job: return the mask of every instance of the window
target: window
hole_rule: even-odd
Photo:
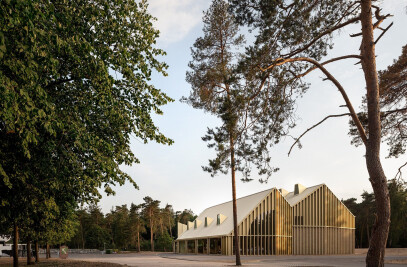
[[[304,221],[304,220],[303,216],[294,216],[294,225],[303,225]]]
[[[207,217],[205,217],[205,227],[207,227],[208,226]]]
[[[217,217],[217,225],[220,225],[220,214],[218,214]]]

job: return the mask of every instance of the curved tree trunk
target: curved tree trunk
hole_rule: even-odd
[[[361,7],[362,41],[361,52],[362,58],[361,62],[364,73],[367,91],[368,127],[369,138],[366,144],[366,163],[375,198],[377,213],[377,217],[372,229],[366,261],[366,266],[371,267],[384,266],[384,258],[390,223],[390,201],[386,177],[384,173],[380,159],[381,129],[380,116],[379,93],[379,89],[375,58],[375,49],[372,19],[372,11],[371,0],[361,0]]]
[[[14,223],[14,229],[13,250],[13,267],[17,267],[19,266],[18,259],[18,242],[19,236],[18,231],[18,227],[16,223]]]
[[[237,218],[237,210],[236,191],[235,170],[235,162],[234,145],[234,141],[232,136],[230,136],[231,161],[231,167],[232,185],[232,189],[233,209],[233,215],[234,235],[234,241],[235,245],[234,247],[236,259],[236,264],[237,266],[241,266],[240,252],[239,239],[238,233]]]

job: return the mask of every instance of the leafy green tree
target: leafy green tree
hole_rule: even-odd
[[[108,193],[113,193],[110,186],[116,184],[123,184],[127,180],[137,186],[130,176],[120,170],[119,165],[137,163],[137,159],[130,149],[130,133],[145,142],[152,140],[164,144],[171,144],[172,140],[165,137],[152,122],[151,113],[163,114],[159,107],[172,100],[149,82],[153,70],[165,75],[166,65],[155,58],[166,53],[154,45],[159,33],[152,26],[153,17],[147,12],[147,2],[130,0],[122,1],[111,1],[103,0],[96,3],[91,1],[32,1],[24,2],[11,0],[0,2],[0,136],[2,141],[0,145],[0,190],[2,194],[0,214],[6,216],[8,223],[13,223],[17,234],[18,226],[24,228],[30,224],[29,218],[37,200],[33,198],[37,194],[45,196],[59,188],[75,202],[93,201],[100,196],[98,188],[103,186]]]
[[[163,252],[172,251],[172,245],[174,240],[169,234],[166,230],[165,232],[159,234],[159,235],[156,242],[156,246],[159,251],[165,251]]]
[[[188,64],[191,70],[187,72],[186,80],[191,84],[192,90],[189,97],[182,100],[197,108],[202,109],[220,118],[222,125],[213,129],[208,129],[207,133],[202,139],[208,143],[208,147],[217,150],[216,158],[209,161],[209,166],[203,167],[203,170],[208,172],[213,176],[219,173],[227,174],[230,170],[232,181],[232,188],[234,235],[236,265],[241,265],[237,224],[236,187],[236,171],[243,174],[242,181],[250,181],[251,168],[252,164],[259,170],[258,174],[266,176],[265,182],[276,169],[270,165],[271,158],[268,153],[268,146],[278,141],[283,129],[282,121],[277,118],[283,114],[287,115],[292,111],[288,103],[281,103],[278,109],[269,108],[282,101],[281,97],[270,92],[264,92],[265,101],[259,101],[252,96],[256,94],[252,89],[252,84],[242,84],[240,75],[236,71],[236,64],[239,58],[239,50],[244,42],[243,36],[238,34],[239,29],[232,16],[228,11],[228,4],[222,0],[213,0],[210,8],[204,15],[203,20],[204,24],[203,31],[204,36],[197,39],[192,48],[192,61]]]
[[[282,76],[280,71],[284,70],[285,79],[289,85],[291,81],[299,80],[317,68],[324,74],[325,78],[334,84],[339,91],[349,113],[328,116],[310,129],[333,117],[350,116],[357,129],[358,136],[366,149],[366,165],[376,201],[377,219],[372,230],[370,244],[366,259],[366,266],[383,266],[385,251],[390,224],[390,200],[387,185],[387,179],[382,167],[380,156],[380,151],[382,131],[381,124],[378,73],[376,69],[375,54],[375,46],[381,37],[374,39],[374,30],[383,30],[383,34],[392,26],[378,27],[390,14],[383,15],[379,6],[371,0],[353,1],[338,1],[334,0],[320,1],[316,0],[308,1],[293,1],[229,0],[232,12],[240,23],[252,27],[256,34],[254,43],[246,51],[246,60],[242,63],[243,71],[250,74],[248,78],[256,80],[261,85],[257,90],[267,90],[267,86],[262,86],[262,81]],[[354,109],[345,89],[337,79],[325,68],[326,64],[346,59],[354,59],[361,63],[364,74],[366,89],[367,123],[365,128]],[[325,56],[333,45],[333,34],[355,23],[360,23],[362,31],[351,36],[361,38],[361,47],[354,53],[319,62]],[[290,84],[290,88],[299,88]],[[299,141],[302,135],[295,142]]]

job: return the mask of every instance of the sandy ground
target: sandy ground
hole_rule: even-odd
[[[40,263],[35,263],[35,265],[30,265],[28,266],[45,267],[59,267],[57,266],[66,267],[70,266],[81,267],[118,267],[123,266],[123,265],[111,263],[109,262],[90,262],[75,260],[48,259],[41,259]],[[2,257],[0,259],[0,267],[12,266],[13,260],[12,262],[12,258],[6,257],[8,258]],[[27,266],[26,259],[27,258],[20,258],[19,261],[19,266]]]

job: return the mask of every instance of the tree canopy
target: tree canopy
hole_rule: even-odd
[[[63,203],[68,202],[71,209],[79,202],[95,201],[100,197],[99,188],[103,187],[108,194],[114,193],[111,186],[129,181],[137,188],[136,182],[127,174],[120,169],[120,165],[138,163],[138,159],[130,149],[131,136],[145,143],[151,140],[163,144],[172,144],[172,140],[164,136],[153,122],[151,113],[162,114],[160,107],[172,100],[150,82],[153,71],[166,76],[166,64],[157,59],[166,53],[155,45],[159,32],[152,25],[154,19],[147,11],[147,1],[128,0],[124,1],[19,1],[11,0],[0,2],[0,139],[0,189],[1,193],[0,214],[5,215],[9,224],[14,222],[23,226],[36,213],[39,218],[52,220],[58,213],[63,214]]]

